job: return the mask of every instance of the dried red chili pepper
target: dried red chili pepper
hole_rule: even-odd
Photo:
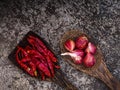
[[[48,54],[50,52],[47,50],[48,52],[45,52],[46,51],[36,45],[34,45],[35,47],[38,48],[38,51],[40,51],[40,53],[42,53],[44,55],[44,57],[46,57],[46,59],[48,63],[48,66],[50,70],[53,77],[54,76],[54,67],[53,66],[52,60],[53,62],[56,62],[56,60],[55,57],[53,57],[53,55],[50,55]],[[50,60],[50,59],[52,59]],[[41,49],[42,49],[42,50]],[[52,57],[52,58],[51,58]]]
[[[54,77],[54,70],[55,68],[59,68],[61,67],[54,64],[58,61],[57,60],[56,57],[54,55],[45,45],[39,38],[33,36],[29,36],[27,39],[27,41],[30,43],[24,48],[20,47],[19,46],[17,51],[16,54],[16,59],[19,65],[27,72],[32,76],[36,76],[40,75],[42,80],[43,80],[47,77]],[[21,59],[20,59],[18,54],[20,53],[21,55]]]
[[[26,58],[28,55],[28,53],[22,48],[18,46],[18,49],[22,52],[22,56],[23,54]]]
[[[38,63],[37,66],[37,68],[43,72],[44,72],[45,75],[49,77],[51,77],[51,75],[49,69],[42,63]]]
[[[52,76],[54,76],[54,69],[53,64],[50,59],[48,55],[47,57],[46,57],[49,68],[51,72]]]
[[[36,66],[37,62],[43,63],[47,68],[48,66],[45,60],[39,59],[41,58],[31,57],[32,61]]]
[[[36,66],[33,62],[29,62],[29,65],[35,76],[37,76]]]
[[[46,59],[42,56],[43,55],[38,52],[39,51],[32,50],[29,50],[27,51],[29,55],[30,54],[31,59],[34,59],[32,60],[36,59],[42,63],[44,63],[44,64],[47,68],[48,66],[46,62]]]
[[[45,75],[49,77],[51,77],[50,71],[49,70],[46,64],[47,63],[41,62],[37,59],[35,57],[32,62],[36,65],[37,69],[43,72],[44,72]]]
[[[27,38],[28,41],[31,46],[40,53],[46,55],[48,54],[42,49],[44,48],[42,48],[37,44],[39,43],[34,42],[36,41],[30,38]]]
[[[44,49],[47,49],[43,42],[39,39],[38,38],[33,36],[29,36],[30,39],[36,41],[40,46],[41,47]]]
[[[25,51],[32,50],[34,49],[28,45],[24,48]]]
[[[57,62],[57,60],[53,54],[49,51],[48,50],[48,55],[49,55],[52,62]]]
[[[37,38],[35,38],[38,43],[44,50],[50,57],[53,62],[57,62],[57,60],[52,52],[49,50],[47,48],[41,40]]]
[[[39,39],[37,37],[29,36],[28,40],[31,45],[35,47],[36,47],[39,52],[44,54],[45,56],[46,54],[50,56],[50,57],[53,62],[57,62],[57,60],[54,55],[50,50],[48,50],[44,43]],[[34,42],[34,46],[33,44]],[[35,43],[35,41],[36,41],[36,42]]]
[[[38,51],[34,50],[27,50],[27,53],[36,58],[40,58],[44,60],[45,59]]]
[[[29,71],[31,70],[30,67],[29,68],[26,64],[22,63],[18,56],[18,55],[20,52],[20,50],[22,50],[19,46],[18,49],[15,56],[16,56],[16,60],[20,66],[22,68],[28,73],[32,76],[33,76],[35,75],[31,72]]]
[[[47,58],[47,62],[49,66],[52,76],[54,77],[54,68],[60,69],[59,68],[61,67],[57,65],[56,65],[52,62],[51,61],[50,57],[49,56],[45,57]]]
[[[25,57],[21,59],[22,64],[23,63],[28,62],[31,60],[29,57]]]
[[[55,68],[60,69],[60,66],[56,65],[54,65]]]

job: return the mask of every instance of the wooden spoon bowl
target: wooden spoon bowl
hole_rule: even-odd
[[[116,79],[115,79],[107,68],[106,64],[105,64],[103,56],[99,47],[96,45],[97,46],[97,50],[95,55],[96,61],[95,65],[94,66],[90,68],[86,68],[85,66],[81,65],[74,64],[73,61],[72,61],[70,56],[63,56],[64,60],[65,60],[74,67],[80,71],[81,71],[89,75],[99,79],[103,81],[111,90],[120,90],[120,82]],[[61,39],[60,42],[61,53],[64,53],[68,51],[64,48],[64,44],[66,40],[71,39],[75,40],[77,37],[83,34],[87,36],[89,40],[95,44],[94,41],[95,40],[89,37],[89,36],[84,33],[77,30],[71,30],[67,32],[66,32]]]

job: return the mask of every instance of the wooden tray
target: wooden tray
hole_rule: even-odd
[[[55,69],[55,74],[54,78],[48,78],[45,80],[50,81],[57,83],[60,87],[61,86],[64,90],[79,90],[68,81],[66,76],[62,71],[61,69]],[[16,47],[10,54],[8,57],[13,63],[14,64],[16,65],[20,68],[18,64],[15,59],[15,55],[17,48],[17,46],[25,47],[27,44],[28,46],[27,37],[30,35],[37,37],[41,40],[42,40],[49,50],[50,50],[54,53],[52,49],[46,41],[42,38],[33,32],[31,31],[29,32],[25,35],[25,36]],[[25,70],[24,72],[26,73]],[[40,79],[39,77],[38,79]]]

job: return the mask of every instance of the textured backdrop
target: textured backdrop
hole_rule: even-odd
[[[104,55],[105,61],[111,73],[119,80],[120,80],[120,1],[118,0],[0,0],[0,90],[63,90],[62,88],[57,85],[57,84],[45,81],[41,81],[37,79],[31,77],[25,73],[11,62],[8,58],[8,56],[15,47],[24,36],[27,32],[32,31],[36,33],[45,39],[51,46],[54,50],[57,56],[60,63],[61,69],[65,72],[67,76],[69,81],[81,90],[108,90],[104,83],[103,83],[99,80],[96,79],[76,70],[63,60],[60,56],[59,40],[65,32],[71,29],[77,29],[86,33],[93,37],[100,47]]]

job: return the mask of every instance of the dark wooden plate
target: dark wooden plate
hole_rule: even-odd
[[[63,73],[61,69],[55,69],[55,74],[54,78],[49,78],[45,79],[48,81],[52,81],[56,83],[60,86],[66,90],[77,90],[77,88],[70,83],[67,79],[66,75]],[[43,41],[43,42],[47,47],[47,48],[53,52],[54,54],[54,52],[47,42],[41,37],[34,33],[35,32],[29,31],[31,32],[28,32],[25,36],[15,48],[10,54],[8,57],[11,61],[21,69],[16,61],[15,57],[16,49],[17,51],[17,46],[20,46],[24,48],[24,47],[30,43],[27,42],[27,38],[30,34],[31,35],[38,38]],[[24,70],[23,71],[26,73]],[[57,64],[59,64],[58,62]]]

